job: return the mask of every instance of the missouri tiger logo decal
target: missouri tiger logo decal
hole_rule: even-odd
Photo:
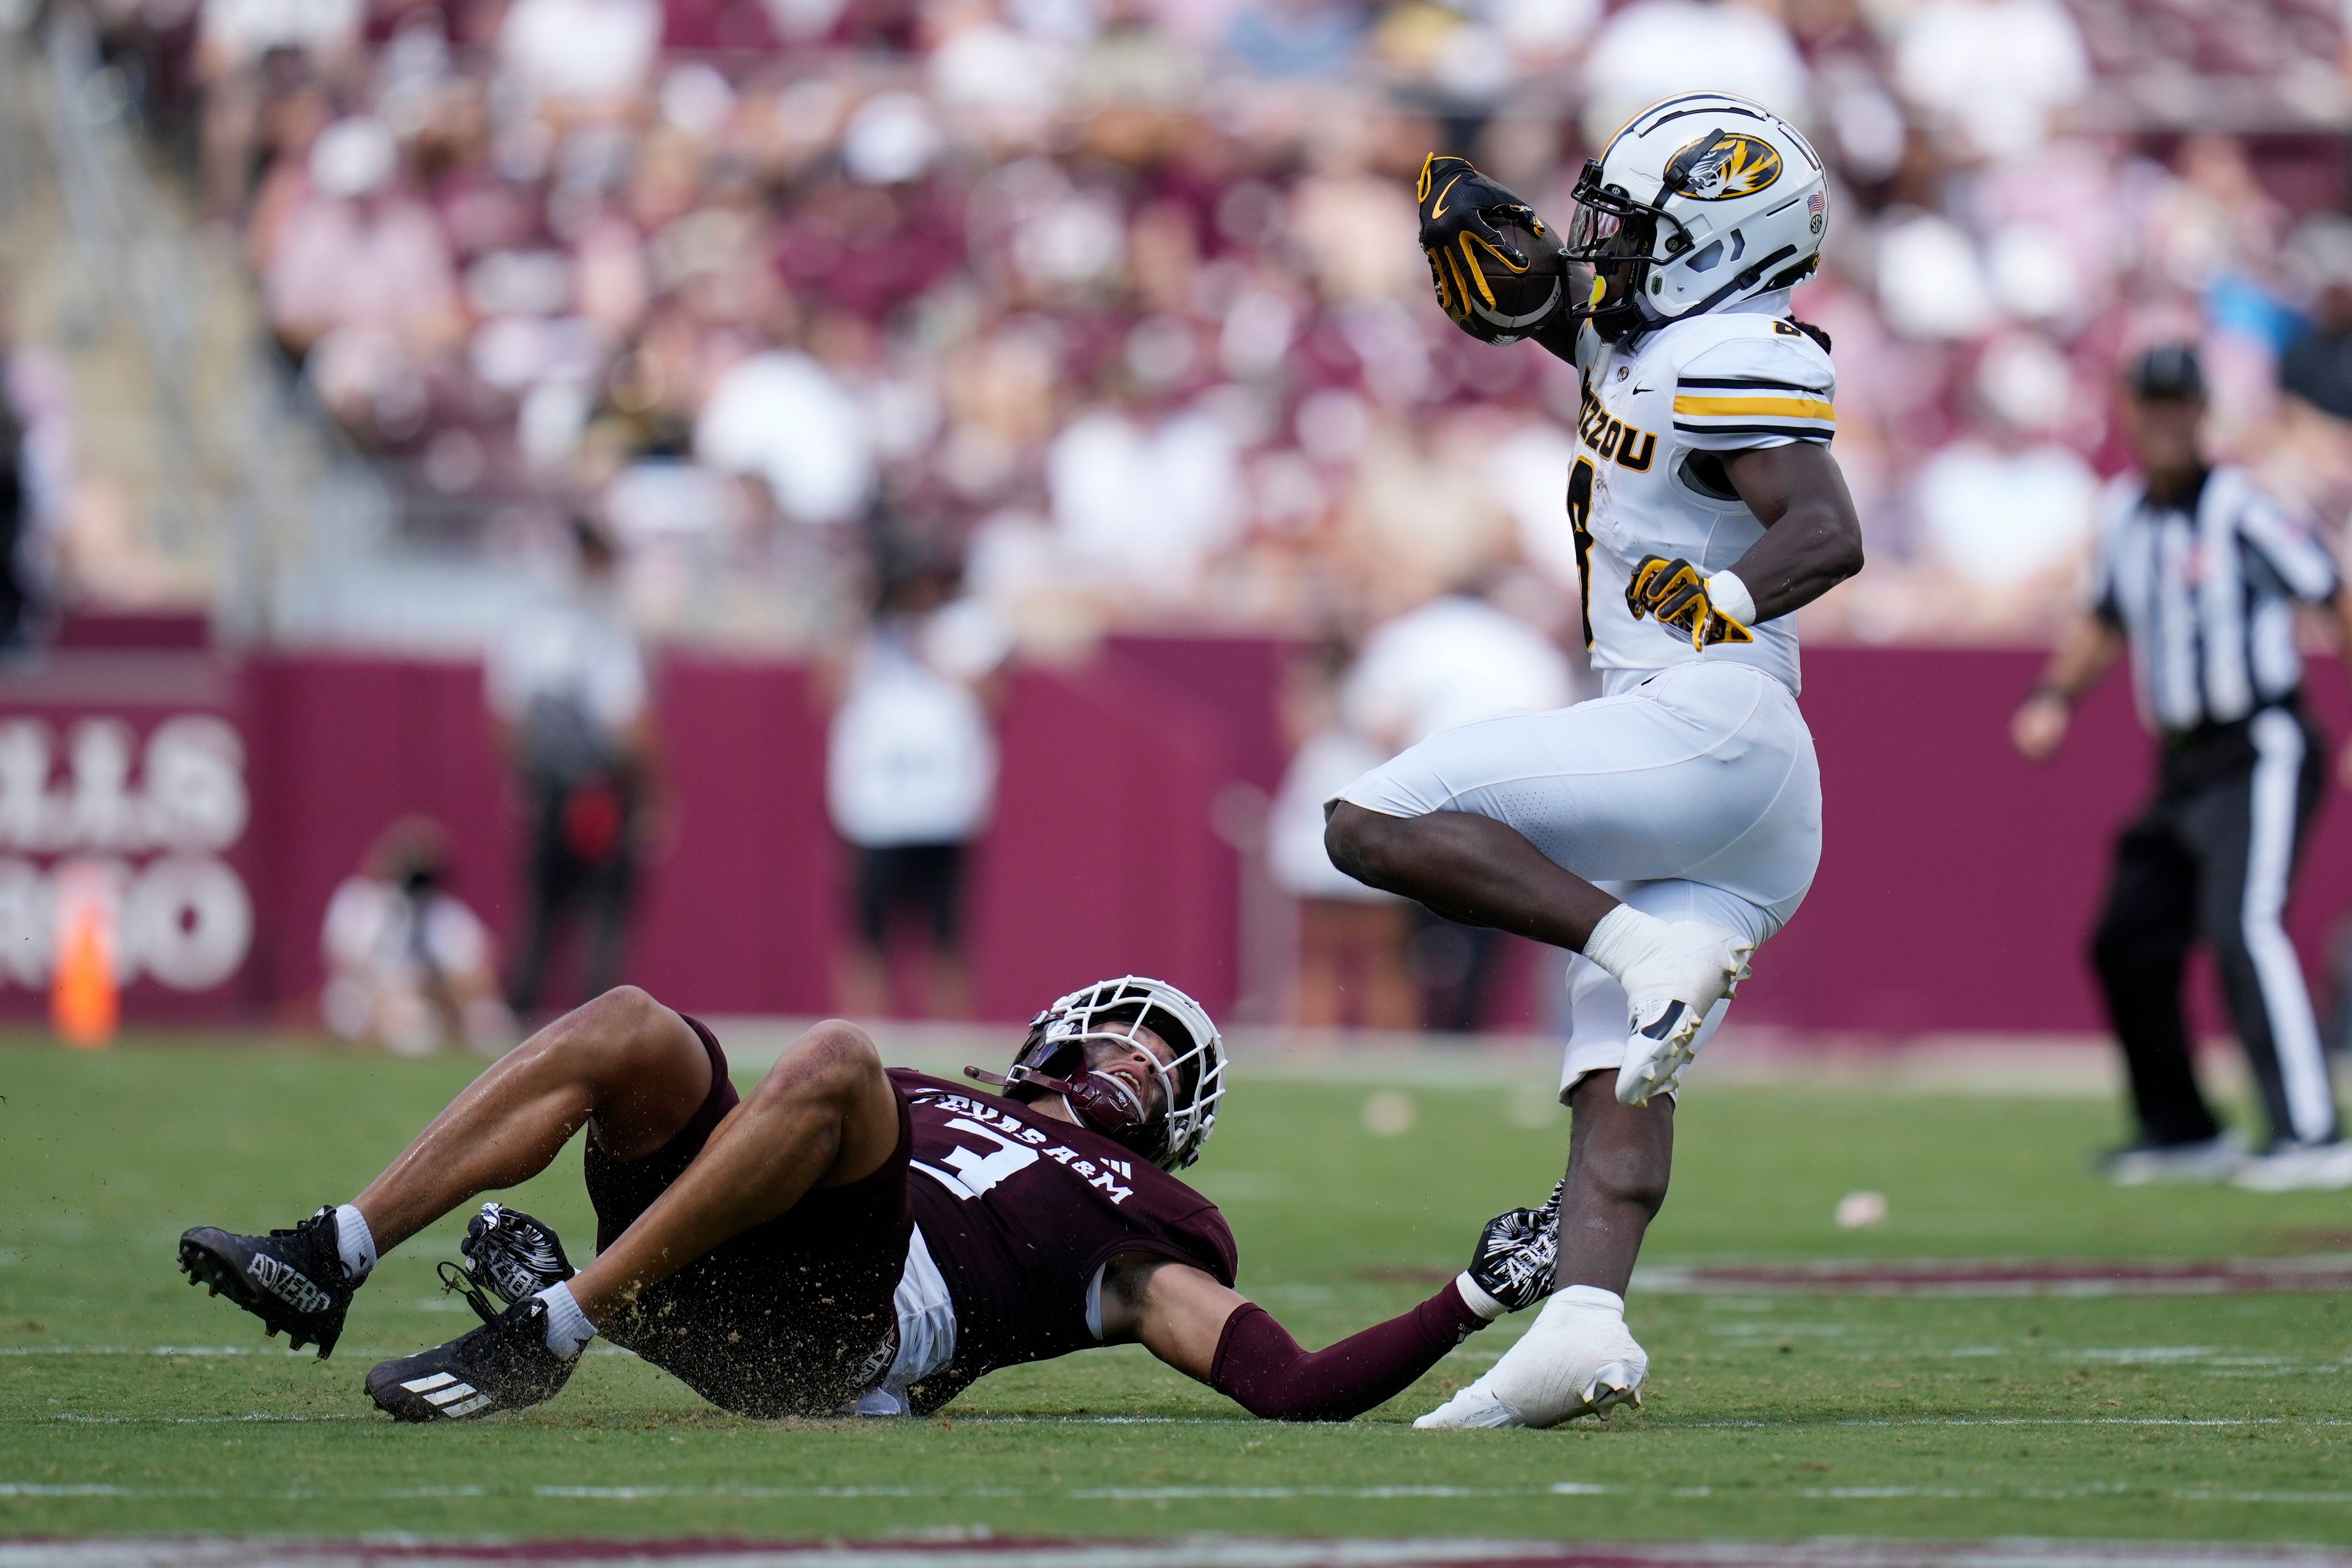
[[[1780,154],[1769,143],[1745,134],[1716,132],[1680,149],[1666,167],[1667,187],[1682,195],[1702,201],[1727,200],[1755,195],[1769,187],[1780,174],[1783,164]]]

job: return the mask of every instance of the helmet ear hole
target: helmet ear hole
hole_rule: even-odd
[[[1690,258],[1687,265],[1693,272],[1706,272],[1711,270],[1723,260],[1724,243],[1718,239],[1711,243]]]

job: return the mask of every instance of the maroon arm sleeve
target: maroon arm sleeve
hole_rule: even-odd
[[[1347,1420],[1402,1393],[1471,1332],[1486,1326],[1450,1281],[1440,1292],[1409,1312],[1367,1329],[1320,1352],[1307,1352],[1264,1308],[1247,1302],[1234,1311],[1223,1328],[1212,1365],[1210,1384],[1257,1416],[1281,1420]]]

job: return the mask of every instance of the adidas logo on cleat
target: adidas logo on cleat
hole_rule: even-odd
[[[449,1373],[438,1373],[402,1383],[401,1387],[424,1398],[441,1415],[454,1418],[469,1415],[489,1406],[493,1402],[490,1396],[478,1393],[471,1384],[458,1381]]]
[[[258,1284],[303,1313],[319,1313],[327,1310],[332,1303],[329,1294],[303,1275],[277,1258],[257,1252],[250,1260],[247,1270]]]

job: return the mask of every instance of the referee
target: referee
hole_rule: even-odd
[[[2127,1065],[2139,1137],[2104,1161],[2118,1184],[2228,1179],[2256,1191],[2352,1188],[2352,1146],[2342,1142],[2326,1060],[2298,960],[2281,922],[2295,859],[2326,785],[2326,743],[2303,708],[2294,605],[2328,607],[2352,655],[2352,604],[2327,546],[2236,468],[2206,466],[2197,440],[2205,406],[2203,376],[2193,348],[2170,344],[2151,350],[2126,371],[2125,407],[2141,472],[2118,478],[2104,495],[2086,609],[2063,634],[2040,685],[2013,717],[2012,741],[2030,760],[2047,761],[2063,742],[2071,708],[2127,647],[2138,710],[2161,741],[2155,796],[2122,833],[2092,953]],[[2266,1111],[2268,1140],[2250,1157],[2222,1131],[2196,1079],[2180,996],[2186,951],[2201,937],[2217,963],[2230,1014]]]

